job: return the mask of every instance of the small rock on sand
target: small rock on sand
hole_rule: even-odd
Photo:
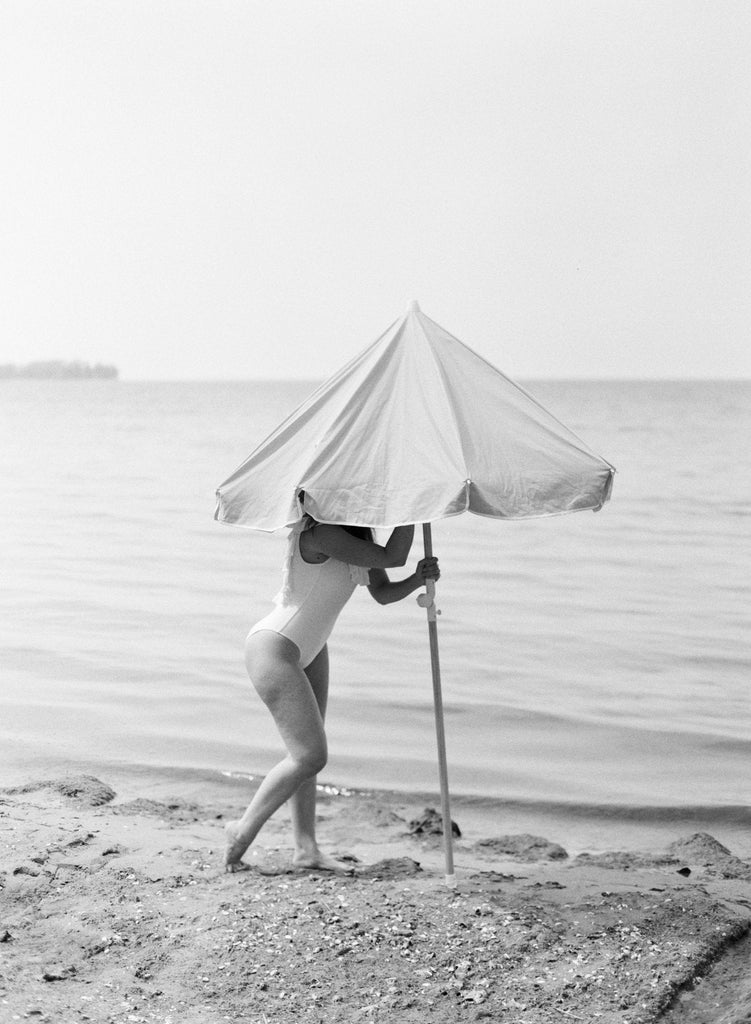
[[[57,965],[45,969],[42,973],[42,980],[49,982],[64,981],[72,977],[76,972],[75,966],[65,966]]]
[[[443,835],[443,822],[442,815],[433,808],[426,808],[421,816],[410,821],[408,826],[410,834],[417,835]],[[457,838],[461,837],[461,831],[457,823],[452,820],[451,824],[453,837]]]
[[[358,869],[356,873],[358,877],[367,877],[377,879],[389,879],[414,876],[422,870],[419,862],[407,857],[385,859],[368,866]]]
[[[143,815],[160,818],[166,821],[174,823],[194,822],[204,820],[206,816],[206,812],[196,804],[177,798],[167,803],[146,798],[138,798],[126,803],[119,804],[113,807],[113,812],[120,815]]]
[[[22,786],[6,788],[2,792],[9,795],[26,794],[46,789],[54,791],[65,797],[76,799],[90,806],[99,806],[110,802],[117,795],[111,787],[92,776],[86,775],[79,775],[66,777],[58,780],[45,780],[26,784]]]
[[[690,865],[703,868],[707,874],[722,878],[751,880],[751,865],[732,854],[730,850],[708,833],[697,833],[691,836],[674,841],[664,855],[624,851],[614,851],[595,854],[583,853],[577,856],[574,862],[574,866],[594,866],[617,870],[630,870],[644,868],[658,868],[675,867],[678,873],[688,878],[691,874]]]
[[[710,873],[723,878],[751,880],[751,866],[736,856],[726,847],[708,833],[695,833],[694,835],[676,841],[669,846],[669,853],[684,863],[702,866]]]
[[[656,855],[626,851],[612,851],[594,854],[585,852],[578,855],[573,862],[575,866],[591,866],[609,869],[626,871],[643,868],[653,868],[675,866],[681,862],[671,855]]]
[[[481,840],[475,844],[475,849],[479,851],[518,860],[530,862],[544,860],[553,860],[566,859],[568,855],[567,851],[561,846],[542,837],[526,834],[507,835]]]

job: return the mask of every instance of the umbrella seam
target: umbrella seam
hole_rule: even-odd
[[[469,491],[471,480],[465,458],[461,432],[455,411],[452,404],[446,384],[446,378],[442,367],[434,352],[427,335],[419,319],[423,315],[421,311],[414,314],[418,322],[433,363],[437,370],[446,402],[450,411],[461,456],[464,473],[465,511],[468,511],[470,506]]]

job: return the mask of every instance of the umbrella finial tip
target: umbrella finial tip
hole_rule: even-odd
[[[409,313],[420,312],[420,308],[417,300],[413,299],[409,303],[407,312]]]

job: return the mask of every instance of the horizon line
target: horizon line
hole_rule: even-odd
[[[0,381],[10,381],[16,383],[23,381],[60,383],[69,384],[74,381],[120,383],[187,383],[246,384],[281,383],[320,384],[325,382],[329,377],[293,377],[285,376],[263,377],[145,377],[124,375],[118,371],[117,377],[64,377],[0,376]],[[736,383],[751,382],[751,376],[719,376],[697,375],[673,376],[640,376],[622,375],[618,376],[546,375],[509,374],[504,371],[504,376],[512,380],[551,382],[624,383],[688,383],[693,382]]]
[[[511,379],[543,381],[608,383],[629,382],[642,383],[657,382],[751,382],[751,376],[713,376],[697,375],[675,376],[615,376],[533,375],[521,374],[513,375],[503,374]],[[328,377],[289,377],[285,376],[263,377],[178,377],[171,378],[155,377],[135,377],[121,375],[117,378],[120,382],[163,383],[323,383]]]

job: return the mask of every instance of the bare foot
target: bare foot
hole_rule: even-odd
[[[230,821],[225,825],[226,841],[226,845],[224,861],[225,871],[231,873],[250,869],[250,866],[244,863],[241,858],[249,845],[240,837],[239,828],[239,821]]]
[[[299,852],[293,856],[292,865],[295,870],[310,870],[327,871],[339,874],[345,874],[349,875],[354,873],[354,867],[325,854],[317,848],[314,852]]]

